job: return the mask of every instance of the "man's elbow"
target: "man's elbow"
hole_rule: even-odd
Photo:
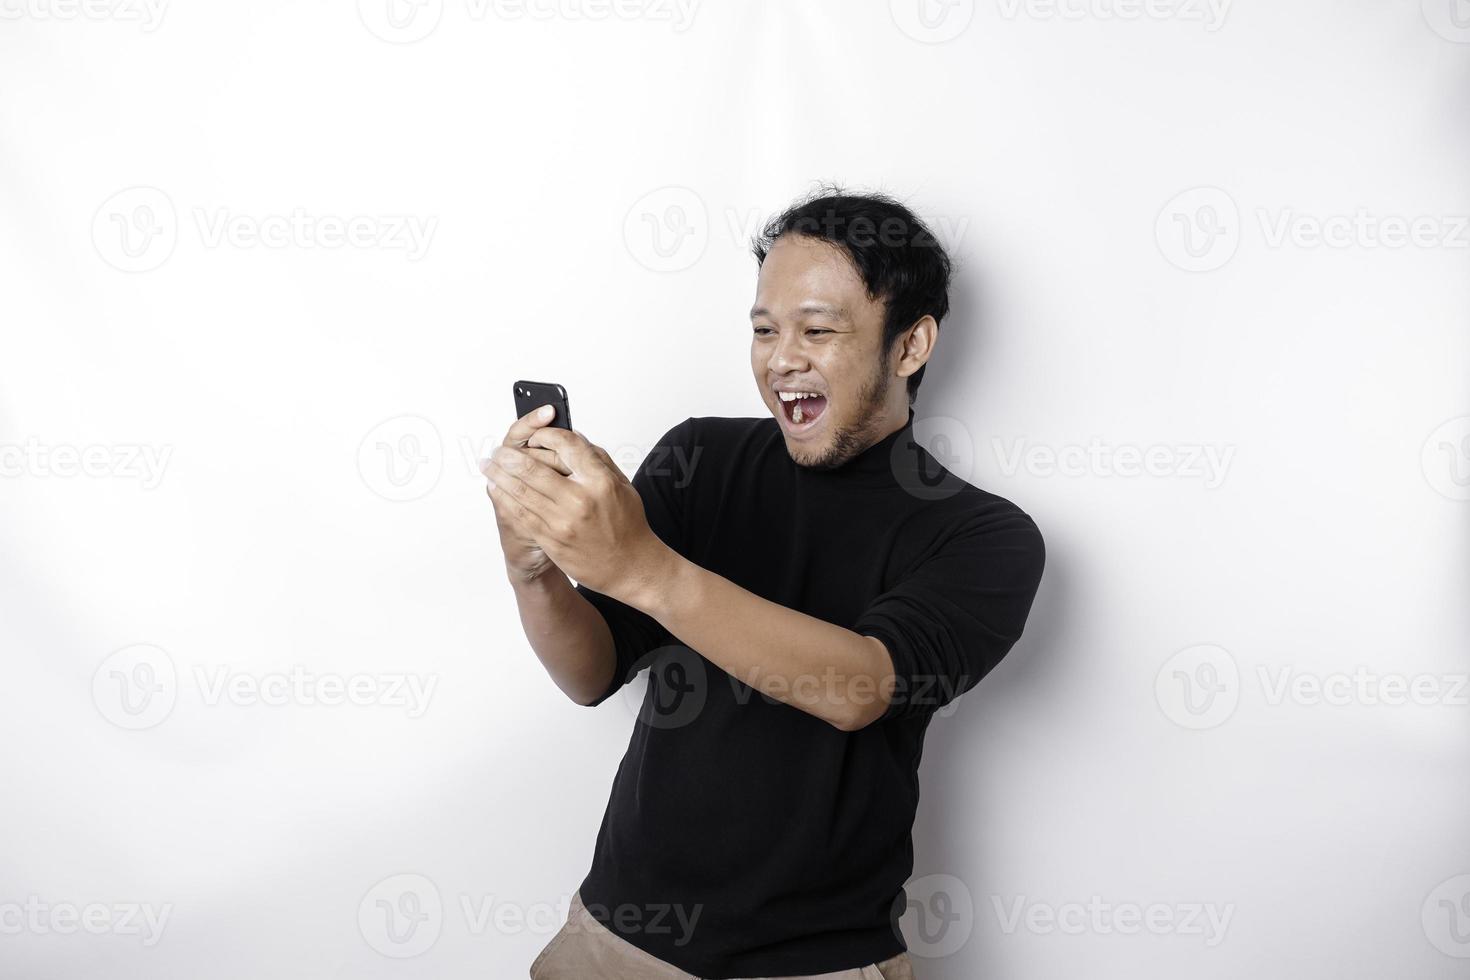
[[[845,733],[856,732],[880,720],[886,712],[887,702],[880,699],[872,704],[851,704],[826,719],[834,728]]]
[[[862,636],[868,661],[865,666],[847,685],[835,708],[826,720],[841,732],[856,732],[882,719],[887,712],[896,681],[891,657],[882,641],[873,636]]]

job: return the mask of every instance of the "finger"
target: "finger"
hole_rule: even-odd
[[[565,476],[570,474],[570,470],[560,460],[553,450],[527,446],[519,450]]]
[[[552,450],[532,447],[509,447],[533,458],[564,476],[569,475],[570,471],[558,458]],[[478,462],[479,471],[488,478],[487,468],[493,459],[493,452],[491,457],[481,458]]]
[[[601,447],[594,444],[589,444],[594,452],[603,462],[612,475],[621,482],[629,482],[626,476],[610,455]]]
[[[562,464],[569,468],[572,475],[595,473],[600,466],[600,462],[595,454],[591,452],[591,445],[580,433],[558,428],[539,428],[530,437],[529,446],[549,449],[555,452]]]
[[[533,433],[551,422],[554,417],[554,408],[548,404],[532,410],[512,424],[503,440],[502,445],[513,446],[524,446]]]
[[[526,452],[512,447],[499,447],[492,453],[491,464],[523,482],[551,502],[564,501],[570,491],[575,492],[576,488],[560,470],[533,457]],[[537,507],[539,511],[545,508]]]
[[[556,507],[554,500],[515,473],[503,468],[493,459],[488,463],[486,477],[493,489],[503,492],[506,498],[517,502],[533,513],[539,515],[553,511]],[[503,498],[492,495],[493,499],[499,500]]]
[[[527,532],[527,536],[537,540],[550,530],[543,518],[524,503],[522,499],[495,482],[487,485],[487,490],[494,503],[497,514],[502,516],[514,526]]]

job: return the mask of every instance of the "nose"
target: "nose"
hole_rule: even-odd
[[[768,363],[769,370],[774,374],[780,375],[803,372],[811,366],[804,350],[799,333],[792,331],[783,331],[779,336]]]

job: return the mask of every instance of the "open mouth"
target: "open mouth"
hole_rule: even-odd
[[[790,431],[799,433],[809,430],[824,413],[827,406],[827,398],[820,393],[804,391],[776,391],[786,427]]]

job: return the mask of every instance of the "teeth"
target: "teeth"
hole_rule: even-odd
[[[783,391],[777,391],[778,395],[781,401],[787,402],[814,397],[818,397],[818,393],[802,391],[801,392]]]

